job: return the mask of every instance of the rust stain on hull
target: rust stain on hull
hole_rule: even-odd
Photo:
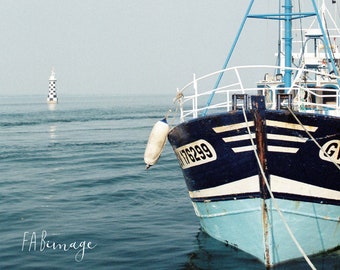
[[[264,247],[265,263],[268,267],[269,266],[271,265],[270,261],[271,261],[270,255],[269,236],[269,229],[268,231],[269,225],[268,214],[266,202],[267,201],[263,200],[262,209],[263,230],[264,242]]]
[[[270,268],[272,259],[271,257],[270,232],[270,225],[267,206],[266,201],[267,198],[270,198],[268,188],[266,184],[266,178],[269,185],[270,183],[266,159],[267,153],[267,141],[265,111],[265,105],[263,96],[253,96],[252,99],[252,106],[254,118],[256,139],[257,153],[260,162],[259,166],[261,166],[259,169],[259,182],[261,198],[263,199],[262,206],[262,223],[263,227],[264,249],[264,255],[265,265]]]

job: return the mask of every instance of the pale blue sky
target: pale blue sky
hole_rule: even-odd
[[[103,94],[114,95],[130,93],[143,94],[174,94],[177,87],[181,87],[191,79],[193,73],[200,75],[217,70],[222,66],[249,1],[245,0],[232,1],[228,0],[2,0],[0,12],[0,95],[29,94],[38,94],[47,95],[48,79],[52,67],[54,67],[58,81],[57,88],[59,95],[72,94]],[[276,35],[269,30],[258,33],[255,26],[250,25],[249,32],[255,40],[261,33],[263,38],[268,39],[268,48],[273,48],[272,64],[275,64],[274,52],[277,44]],[[268,49],[250,46],[252,40],[241,47],[256,53],[258,59],[263,58]],[[265,8],[271,5],[269,0]]]

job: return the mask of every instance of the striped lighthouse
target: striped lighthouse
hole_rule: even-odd
[[[49,78],[49,87],[48,92],[47,103],[51,104],[55,104],[59,102],[58,101],[56,90],[56,80],[54,68],[52,68],[51,74]]]

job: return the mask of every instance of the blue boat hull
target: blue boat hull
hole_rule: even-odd
[[[340,162],[340,119],[336,117],[303,113],[296,113],[303,126],[298,123],[288,111],[263,110],[263,132],[259,139],[258,128],[252,111],[246,111],[246,120],[242,111],[235,111],[197,118],[174,127],[169,133],[168,138],[179,161],[196,214],[200,219],[202,228],[210,235],[220,241],[227,243],[253,255],[269,266],[302,256],[288,232],[284,222],[286,223],[307,256],[340,247],[340,172],[337,166]],[[262,158],[264,170],[270,189],[265,185],[261,173],[257,155]],[[285,222],[280,216],[278,211],[282,212]],[[263,150],[259,153],[260,143]]]
[[[275,208],[271,207],[268,209],[269,215],[268,224],[270,228],[268,238],[268,250],[266,251],[264,236],[264,229],[262,217],[263,214],[262,209],[263,203],[262,199],[255,198],[253,199],[247,199],[231,201],[193,202],[195,212],[199,216],[201,225],[204,231],[214,238],[244,251],[256,257],[265,264],[272,265],[300,257],[301,255],[291,238],[278,213]],[[290,228],[306,254],[311,255],[326,251],[339,245],[340,234],[338,216],[339,218],[339,206],[327,205],[278,199],[277,202]],[[273,205],[270,199],[265,203],[268,205]]]

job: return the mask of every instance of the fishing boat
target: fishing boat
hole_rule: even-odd
[[[254,0],[250,0],[238,32],[221,70],[199,77],[194,76],[193,80],[177,92],[174,100],[179,121],[170,127],[167,136],[180,165],[194,210],[204,231],[212,237],[252,255],[269,267],[291,260],[304,257],[309,266],[314,267],[310,256],[339,248],[340,242],[340,81],[339,73],[340,54],[336,43],[340,33],[329,11],[337,1],[317,3],[313,0],[299,2],[290,0],[277,1],[278,6],[274,12],[253,13]],[[277,65],[228,66],[234,50],[249,19],[269,20],[278,26],[278,40]],[[155,151],[161,151],[164,142],[160,138]],[[257,81],[250,80],[257,75]]]

